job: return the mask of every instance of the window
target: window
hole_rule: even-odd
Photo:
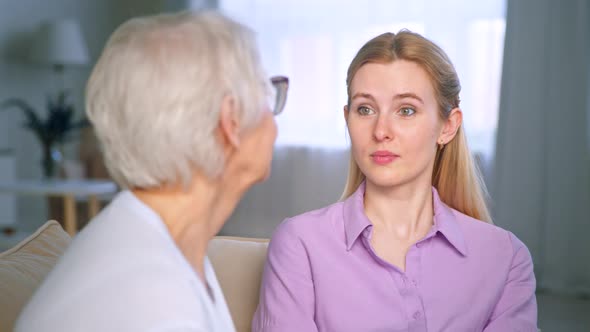
[[[355,1],[349,0],[220,0],[219,5],[222,12],[254,29],[257,33],[263,61],[270,74],[281,74],[289,76],[291,82],[288,100],[284,114],[277,118],[279,129],[278,145],[301,145],[327,147],[346,147],[348,143],[342,109],[347,100],[345,80],[347,67],[360,47],[371,38],[386,31],[396,32],[403,28],[420,33],[440,45],[447,53],[455,65],[462,83],[461,103],[466,131],[472,148],[488,157],[492,151],[497,120],[505,21],[505,0],[482,0],[478,1],[462,0],[418,0],[410,1],[388,0]]]

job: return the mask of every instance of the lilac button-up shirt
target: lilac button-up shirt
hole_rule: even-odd
[[[406,258],[406,272],[402,271],[378,257],[370,244],[372,225],[364,212],[363,197],[365,188],[364,183],[351,197],[344,201],[285,220],[276,230],[271,241],[264,273],[259,305],[252,324],[253,332],[300,332],[323,331],[329,332],[402,331],[532,331],[537,331],[537,308],[535,294],[535,280],[531,256],[525,245],[510,232],[467,216],[445,205],[433,187],[434,224],[430,232],[409,249]]]

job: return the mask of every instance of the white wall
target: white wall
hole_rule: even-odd
[[[61,0],[44,1],[32,0],[20,0],[16,1],[1,1],[0,6],[0,101],[10,97],[19,97],[25,99],[43,113],[46,93],[55,93],[55,87],[59,82],[50,69],[29,64],[25,60],[30,36],[40,22],[47,20],[63,18],[75,18],[79,20],[87,43],[92,63],[96,60],[107,38],[117,26],[131,16],[144,15],[158,12],[162,9],[173,10],[183,7],[186,2],[175,0],[107,0],[95,1]],[[16,160],[16,178],[41,178],[41,168],[39,162],[41,157],[39,144],[31,132],[24,130],[21,126],[24,119],[21,114],[13,111],[0,112],[0,149],[13,149]],[[33,229],[45,221],[46,217],[45,199],[38,197],[18,197],[17,202],[17,218],[24,229]],[[90,64],[88,67],[67,69],[65,75],[66,83],[71,89],[71,95],[78,111],[83,113],[83,90],[91,68]],[[76,144],[72,144],[66,148],[66,156],[73,157],[76,152]]]

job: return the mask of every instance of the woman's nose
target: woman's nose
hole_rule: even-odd
[[[374,129],[373,135],[375,140],[379,142],[384,141],[391,140],[393,136],[392,131],[390,120],[391,119],[387,119],[387,114],[382,113],[377,117]]]

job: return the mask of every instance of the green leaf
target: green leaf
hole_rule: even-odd
[[[26,121],[22,126],[34,132],[43,145],[50,145],[56,142],[64,142],[68,140],[72,137],[71,132],[86,127],[90,125],[89,121],[84,117],[78,121],[74,120],[75,112],[73,105],[68,102],[68,91],[61,91],[54,97],[48,95],[46,100],[47,114],[45,119],[40,118],[32,107],[22,99],[14,98],[9,99],[0,104],[0,109],[12,108],[21,109],[26,117]]]
[[[42,120],[40,119],[35,111],[28,103],[21,99],[15,98],[11,98],[6,100],[0,104],[0,109],[20,109],[25,115],[27,121],[26,123],[27,127],[31,129],[36,132],[41,131],[44,126]]]

